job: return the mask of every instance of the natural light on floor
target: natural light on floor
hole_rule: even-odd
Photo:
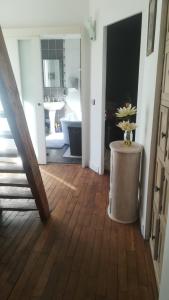
[[[53,175],[47,171],[46,170],[42,170],[43,173],[49,176],[63,184],[69,188],[75,191],[77,190],[77,188],[71,184],[70,184],[57,176]]]

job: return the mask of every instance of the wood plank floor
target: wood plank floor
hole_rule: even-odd
[[[36,300],[129,300],[157,300],[157,293],[149,246],[141,237],[137,224],[131,225],[124,225],[113,222],[107,216],[107,208],[109,181],[108,175],[100,176],[87,169],[83,169],[78,165],[50,165],[41,167],[43,177],[52,213],[48,224],[42,224],[36,211],[32,212],[3,212],[0,221],[0,300],[25,300],[29,299]]]

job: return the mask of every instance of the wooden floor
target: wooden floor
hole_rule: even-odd
[[[124,225],[113,222],[107,216],[107,208],[109,180],[108,176],[100,176],[87,169],[83,169],[78,165],[49,165],[41,168],[50,205],[52,212],[50,220],[46,225],[41,223],[37,212],[4,212],[1,217],[0,230],[0,300],[25,300],[29,299],[38,300],[82,300],[157,300],[157,294],[154,275],[148,243],[143,241],[136,224],[132,225]]]

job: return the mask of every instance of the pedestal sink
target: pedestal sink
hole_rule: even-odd
[[[58,111],[62,109],[64,107],[65,103],[64,101],[59,101],[57,102],[44,102],[44,109],[48,110],[49,112],[50,128],[50,133],[55,133],[55,117],[56,111]]]

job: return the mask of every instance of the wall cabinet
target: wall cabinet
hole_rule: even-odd
[[[164,60],[163,74],[162,89],[162,93],[161,97],[162,99],[162,104],[163,104],[169,107],[169,39],[166,43],[165,53]]]
[[[153,207],[152,215],[152,219],[151,234],[151,248],[153,260],[156,261],[158,257],[158,251],[157,253],[158,248],[159,234],[160,218],[159,220],[158,213],[155,207]]]
[[[160,109],[159,124],[158,136],[157,147],[157,153],[155,173],[154,184],[154,192],[153,205],[152,216],[151,237],[150,242],[151,248],[156,274],[158,285],[160,282],[161,273],[163,257],[163,252],[165,236],[165,230],[167,222],[168,214],[169,190],[169,159],[168,157],[169,153],[168,148],[169,150],[169,134],[168,136],[169,120],[168,118],[169,114],[169,108],[161,105]]]
[[[164,176],[164,169],[163,165],[159,159],[157,157],[156,164],[155,176],[154,187],[154,208],[155,206],[158,213],[159,213],[161,209],[162,197],[163,190]]]
[[[167,107],[161,105],[160,110],[159,124],[158,137],[158,151],[160,158],[161,156],[162,161],[164,161],[166,156],[166,151],[167,135],[168,121],[169,111]]]
[[[168,11],[167,23],[166,36],[166,40],[169,40],[169,9]]]
[[[154,184],[154,191],[152,213],[151,233],[150,244],[155,270],[158,286],[160,283],[162,266],[163,262],[163,254],[164,250],[165,234],[168,216],[169,189],[169,10],[168,12],[168,16],[166,38],[166,42],[164,60],[163,73],[161,95],[161,102],[159,114],[159,121],[157,143],[157,151],[155,171]]]
[[[159,211],[161,215],[161,219],[162,218],[164,223],[168,222],[167,221],[168,213],[169,194],[169,173],[167,172],[165,172],[164,177],[163,186],[163,190],[161,200],[160,210]]]
[[[153,258],[156,275],[158,285],[160,282],[161,272],[162,268],[163,254],[165,235],[165,231],[167,220],[168,203],[169,189],[169,175],[165,170],[164,166],[161,161],[157,158],[156,167],[155,181],[154,192],[154,197],[152,215],[152,219],[151,234],[150,243],[152,255]]]
[[[157,146],[157,152],[155,173],[154,182],[154,192],[153,207],[152,216],[151,237],[150,242],[153,260],[154,260],[155,271],[158,284],[160,283],[160,279],[162,267],[163,257],[163,252],[165,237],[165,230],[167,222],[167,218],[169,197],[169,108],[161,104],[160,109],[159,124]]]

